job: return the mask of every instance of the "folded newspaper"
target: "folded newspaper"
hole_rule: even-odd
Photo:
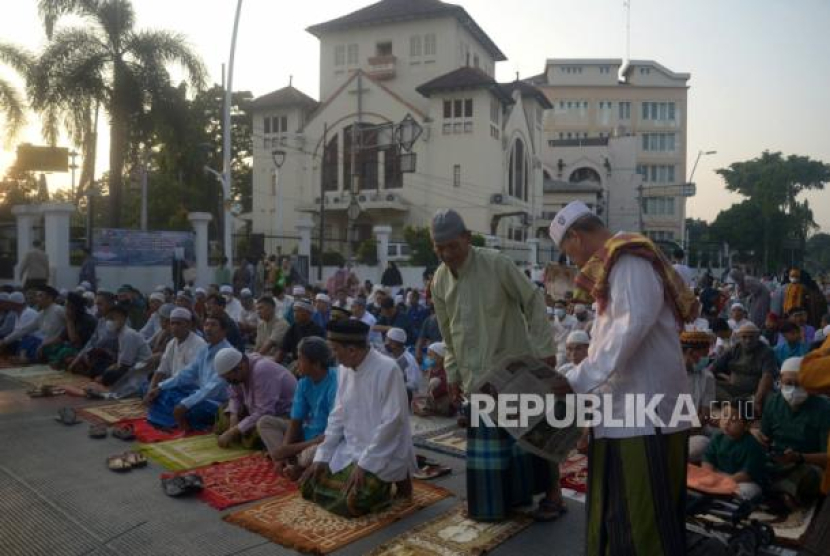
[[[565,401],[561,398],[552,398],[553,389],[567,379],[542,361],[529,356],[503,358],[494,369],[473,385],[471,394],[485,394],[493,396],[498,400],[498,396],[513,398],[517,395],[531,394],[548,400],[541,412],[537,406],[534,411],[524,411],[522,417],[508,421],[497,420],[498,410],[494,411],[491,418],[517,440],[518,444],[525,450],[543,458],[557,462],[564,461],[575,446],[582,433],[573,420],[566,426],[552,426],[557,421],[562,421],[566,411]],[[512,405],[521,407],[521,403]]]

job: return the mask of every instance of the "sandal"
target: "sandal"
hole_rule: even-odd
[[[147,459],[142,453],[133,451],[129,451],[122,454],[122,457],[126,463],[130,465],[131,468],[139,468],[146,467],[148,463]]]
[[[564,502],[557,503],[544,499],[542,499],[535,510],[531,513],[531,517],[538,522],[551,522],[558,519],[567,512],[567,507]]]
[[[162,487],[166,495],[176,497],[201,491],[203,488],[203,482],[200,475],[193,473],[162,479]]]
[[[131,424],[124,425],[120,425],[115,427],[112,432],[112,436],[120,439],[126,441],[130,441],[135,439],[135,435],[134,426]]]
[[[109,456],[107,459],[107,467],[111,470],[117,472],[123,472],[130,471],[132,467],[125,459],[121,453],[117,455]]]
[[[95,439],[101,439],[106,438],[108,432],[107,425],[102,423],[90,425],[88,432],[88,437]]]
[[[59,422],[65,425],[74,425],[80,423],[77,417],[77,415],[74,409],[67,407],[59,409],[58,415],[55,419]]]
[[[57,388],[52,385],[40,385],[42,386],[37,386],[28,390],[26,394],[33,398],[48,397],[52,397],[64,394],[65,390],[61,388]]]
[[[436,464],[430,465],[429,464],[420,467],[412,476],[416,479],[421,480],[429,480],[451,474],[452,469],[448,467]]]

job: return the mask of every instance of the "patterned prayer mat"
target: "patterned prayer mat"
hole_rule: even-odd
[[[169,441],[150,444],[139,444],[137,449],[150,459],[172,471],[180,471],[202,467],[215,463],[228,461],[249,455],[254,451],[240,448],[223,449],[218,446],[216,435],[210,434],[187,437]]]
[[[411,530],[404,534],[376,548],[368,556],[478,556],[491,550],[530,525],[534,521],[530,517],[517,515],[508,520],[494,523],[475,522],[464,517],[464,505],[459,505],[448,512]]]
[[[576,491],[580,493],[587,493],[588,463],[587,456],[573,451],[565,461],[560,464],[560,485],[564,488],[568,488]]]
[[[232,506],[255,501],[270,497],[280,496],[297,490],[297,485],[287,478],[276,473],[273,462],[264,454],[255,454],[249,456],[188,471],[162,474],[162,479],[185,473],[196,473],[202,477],[205,488],[198,495],[200,499],[219,510],[223,510]]]
[[[426,432],[413,437],[413,442],[415,446],[432,450],[437,452],[462,458],[466,458],[467,431],[454,424],[430,432]]]
[[[357,518],[349,519],[330,513],[313,503],[305,500],[297,493],[268,500],[250,508],[225,516],[224,520],[262,535],[275,542],[292,549],[315,554],[327,554],[370,534],[387,525],[451,495],[446,489],[414,480],[413,500],[398,500],[386,511]]]
[[[27,382],[38,376],[53,375],[60,372],[52,369],[47,365],[41,365],[21,366],[18,364],[12,365],[10,362],[8,367],[4,366],[0,366],[0,374],[13,379],[23,382]]]
[[[79,414],[83,417],[96,421],[101,421],[108,424],[113,424],[121,421],[135,419],[144,419],[146,416],[146,408],[140,399],[132,399],[104,405],[99,405],[87,406],[80,409]]]
[[[447,429],[455,425],[457,419],[453,418],[436,416],[425,417],[416,415],[410,415],[409,419],[410,421],[411,431],[413,436],[420,435],[442,429]]]
[[[156,428],[146,420],[146,417],[134,419],[123,419],[114,424],[119,426],[132,425],[134,430],[136,442],[146,444],[169,441],[192,436],[209,434],[213,431],[190,431],[183,433],[177,430],[169,432]]]

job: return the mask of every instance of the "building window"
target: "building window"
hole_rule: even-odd
[[[498,124],[499,122],[500,102],[496,99],[491,97],[490,102],[490,121],[493,123]],[[446,113],[446,107],[445,110]]]
[[[415,35],[410,37],[410,57],[420,57],[422,53],[422,41],[420,35]]]
[[[479,69],[480,65],[479,57],[476,53],[473,58],[474,62],[474,64],[473,64],[475,68]]]
[[[393,55],[393,46],[391,41],[384,41],[376,44],[376,57],[388,57]]]
[[[424,35],[424,56],[435,56],[437,51],[436,44],[436,36],[433,32],[428,34]]]
[[[646,236],[648,237],[653,241],[674,241],[674,232],[670,231],[666,231],[660,230],[656,231],[654,230],[650,230],[645,232]]]
[[[461,167],[458,163],[453,166],[453,186],[457,188],[461,186]]]
[[[527,201],[528,197],[528,163],[525,145],[521,139],[517,139],[514,144],[510,154],[508,173],[508,194],[518,199]]]
[[[607,66],[601,66],[599,69],[600,74],[609,74],[610,72],[610,68]]]
[[[443,103],[443,117],[444,119],[448,119],[452,118],[452,108],[453,104],[451,100],[444,100]]]
[[[322,174],[322,186],[324,191],[338,191],[338,150],[339,138],[336,134],[328,143],[324,150],[321,176]]]
[[[347,50],[347,65],[358,65],[358,44],[349,44]]]
[[[637,173],[641,175],[644,183],[675,183],[675,165],[637,165]]]
[[[464,102],[464,116],[465,118],[469,118],[473,117],[473,99],[465,99]]]
[[[384,153],[384,189],[398,189],[403,187],[403,176],[400,159],[400,149],[395,145],[388,145],[382,149]]]
[[[642,120],[663,121],[674,121],[675,117],[675,102],[642,102]]]
[[[673,216],[675,213],[675,199],[672,197],[643,197],[643,213],[648,215],[661,216]]]
[[[473,129],[473,124],[472,120],[473,112],[473,99],[463,99],[443,100],[443,113],[445,121],[442,128],[443,134],[458,133],[471,133]]]
[[[271,118],[270,116],[266,116],[263,121],[264,129],[264,133],[266,134],[270,134],[271,132]]]
[[[630,116],[631,102],[619,102],[618,108],[619,106],[618,115],[620,120],[630,120]]]
[[[335,66],[342,66],[345,64],[346,54],[346,49],[345,45],[336,45],[334,53],[334,60]]]
[[[642,136],[642,148],[644,151],[655,152],[675,152],[675,133],[644,133]]]
[[[646,75],[650,74],[651,70],[651,68],[645,67],[640,67],[639,69],[639,73],[642,75]]]

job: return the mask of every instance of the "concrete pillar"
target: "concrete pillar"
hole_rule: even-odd
[[[528,262],[535,267],[539,264],[539,250],[540,240],[537,238],[531,238],[526,241],[530,249],[529,259]]]
[[[16,205],[12,207],[12,213],[16,217],[17,231],[17,260],[14,271],[14,278],[16,282],[20,283],[20,273],[19,269],[22,259],[31,247],[33,239],[33,228],[35,221],[40,215],[40,205]]]
[[[208,224],[212,219],[212,214],[203,212],[189,212],[188,219],[192,225],[196,235],[195,239],[196,275],[195,285],[200,286],[205,286],[211,282],[210,277],[208,254]]]
[[[298,219],[295,227],[299,233],[300,237],[298,248],[298,255],[308,257],[310,263],[312,250],[311,237],[314,224],[312,220],[308,217],[302,217]]]
[[[377,257],[379,266],[382,272],[386,267],[388,263],[388,251],[389,241],[392,230],[391,226],[381,225],[373,227],[373,232],[375,233],[377,242]]]
[[[40,206],[44,219],[45,250],[50,262],[52,281],[52,285],[59,288],[68,288],[77,284],[77,276],[73,276],[70,266],[70,227],[70,217],[76,210],[74,205],[66,203],[48,203]]]

